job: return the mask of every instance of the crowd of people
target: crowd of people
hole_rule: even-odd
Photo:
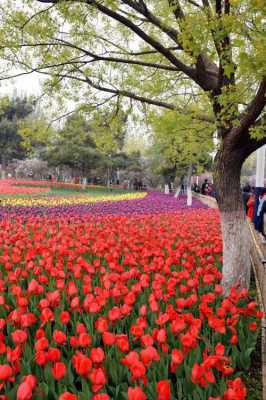
[[[247,184],[242,188],[242,197],[245,210],[247,217],[250,221],[254,222],[256,230],[261,233],[263,237],[263,240],[266,244],[266,189],[261,191],[261,192],[256,203],[256,199],[255,188],[250,186],[251,185]]]
[[[215,197],[214,187],[213,184],[208,181],[208,179],[205,179],[201,186],[196,183],[192,186],[192,190],[197,193],[201,193],[203,195],[211,196]]]

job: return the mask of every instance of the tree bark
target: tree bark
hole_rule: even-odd
[[[243,205],[240,183],[241,168],[244,160],[240,150],[233,151],[223,146],[217,154],[215,164],[214,182],[217,195],[217,200],[220,212],[223,241],[223,275],[222,284],[224,289],[225,295],[229,294],[231,288],[237,285],[248,288],[250,279],[250,241],[249,232]]]

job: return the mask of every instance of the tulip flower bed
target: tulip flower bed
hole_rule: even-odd
[[[38,181],[34,180],[14,180],[12,185],[19,187],[41,187],[45,188],[62,189],[80,191],[84,191],[84,185],[81,184],[57,181],[48,181],[42,180]],[[91,188],[100,190],[104,189],[104,186],[98,185],[86,185],[87,188]]]
[[[137,192],[126,195],[127,199],[126,201],[124,195],[119,196],[110,194],[104,197],[100,196],[96,196],[90,203],[71,203],[71,199],[73,200],[74,196],[70,197],[68,196],[65,204],[60,203],[60,198],[56,199],[52,202],[46,202],[47,206],[36,206],[34,198],[23,201],[23,199],[13,199],[13,202],[4,205],[2,200],[0,210],[0,218],[19,216],[21,217],[42,216],[51,215],[55,217],[63,216],[67,218],[75,218],[84,217],[92,215],[142,215],[174,212],[178,210],[187,210],[185,195],[177,199],[172,196],[159,193],[140,193]],[[193,199],[192,209],[200,209],[207,208],[198,199]],[[139,199],[133,197],[139,195]]]
[[[41,207],[43,212],[43,207],[48,207],[71,206],[91,204],[98,202],[105,202],[137,199],[141,199],[146,196],[146,192],[127,192],[120,190],[111,191],[102,187],[87,187],[82,189],[81,185],[68,184],[62,183],[50,184],[51,188],[45,185],[49,184],[41,181],[28,181],[19,181],[8,180],[4,181],[0,181],[0,188],[1,204],[4,208],[2,211],[8,210],[8,214],[10,212],[10,208],[15,211],[20,207],[27,207],[29,212],[31,213],[31,208]],[[27,184],[30,186],[23,186]]]
[[[78,184],[66,182],[45,180],[30,180],[16,179],[10,178],[12,179],[4,179],[0,180],[0,193],[6,192],[12,194],[21,193],[25,188],[32,189],[44,189],[49,190],[52,188],[56,189],[79,190],[84,190],[84,186],[82,184]],[[98,185],[86,185],[86,187],[102,190],[105,187]],[[30,192],[25,191],[29,194]]]
[[[61,196],[50,195],[48,196],[23,197],[15,197],[3,198],[1,202],[2,206],[30,207],[34,207],[38,206],[45,207],[52,207],[69,205],[88,204],[99,202],[108,201],[116,201],[136,199],[140,199],[146,196],[145,192],[138,192],[134,193],[116,194],[107,193],[97,196],[88,194],[80,194]]]
[[[62,213],[53,209],[41,216],[39,211],[30,215],[14,211],[11,218],[3,217],[0,224],[0,400],[56,399],[65,400],[242,400],[247,398],[247,390],[240,376],[249,368],[251,355],[256,342],[260,313],[257,305],[249,296],[247,291],[234,289],[228,298],[223,298],[221,284],[221,254],[222,248],[218,212],[202,208],[186,210],[182,198],[178,203],[174,198],[161,195],[149,195],[146,199],[130,201],[134,215],[130,216],[128,202],[118,202],[127,205],[123,215],[90,216],[91,210],[84,210],[77,205],[76,215],[73,209],[61,208]],[[152,209],[159,214],[137,216],[139,202],[145,205],[148,198]],[[173,200],[180,210],[174,212]],[[159,204],[166,206],[159,211]]]
[[[29,194],[42,193],[46,193],[50,191],[50,187],[48,186],[42,186],[42,187],[37,185],[31,186],[25,186],[19,187],[21,186],[16,186],[15,183],[17,181],[9,180],[0,180],[0,194],[3,195],[12,195]]]

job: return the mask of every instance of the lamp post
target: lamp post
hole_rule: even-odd
[[[253,219],[255,226],[256,229],[259,230],[261,229],[260,218],[257,214],[258,207],[259,203],[259,196],[263,193],[264,189],[264,179],[265,161],[265,157],[266,145],[263,146],[257,150],[256,155],[256,186],[255,190],[256,200],[254,210],[254,215]]]
[[[264,178],[265,160],[265,156],[266,146],[263,146],[257,150],[256,155],[256,188],[263,187],[264,187]]]

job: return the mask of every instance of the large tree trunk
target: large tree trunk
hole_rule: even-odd
[[[230,288],[238,284],[242,287],[249,288],[250,274],[250,240],[248,228],[242,200],[240,181],[240,177],[243,160],[240,153],[222,150],[216,155],[216,161],[214,178],[214,182],[217,193],[217,200],[220,211],[223,241],[223,275],[222,284],[226,295],[230,293]]]

